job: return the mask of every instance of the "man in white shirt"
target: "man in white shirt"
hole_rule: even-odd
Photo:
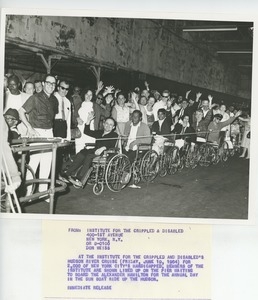
[[[124,149],[124,152],[128,157],[131,163],[133,162],[135,158],[138,145],[143,143],[146,144],[150,144],[151,142],[151,134],[148,125],[142,122],[142,115],[141,111],[137,110],[136,110],[132,113],[131,120],[132,121],[128,121],[125,125],[125,134],[128,138],[126,145]]]
[[[53,131],[55,137],[60,137],[69,140],[71,139],[71,105],[70,101],[66,97],[67,94],[69,90],[69,82],[68,84],[65,80],[61,80],[57,88],[57,92],[54,93],[54,96],[57,98],[58,102],[58,112],[55,116]]]
[[[161,100],[155,103],[153,107],[153,113],[155,122],[156,121],[158,120],[158,110],[162,108],[167,109],[167,102],[169,98],[170,100],[170,92],[168,90],[164,90],[162,93],[162,95]]]
[[[67,94],[69,90],[69,84],[66,80],[61,80],[58,85],[57,90],[54,94],[58,101],[58,112],[55,116],[54,124],[53,129],[53,133],[54,137],[60,137],[69,140],[71,139],[71,102],[66,97]],[[65,154],[65,150],[67,149],[61,148],[58,149],[56,164],[56,173],[57,177],[58,177],[61,171],[63,163],[63,157]]]

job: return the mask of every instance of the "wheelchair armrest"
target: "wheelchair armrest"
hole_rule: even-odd
[[[93,146],[95,149],[96,144],[94,143],[85,143],[85,144],[84,148],[88,149],[86,148],[90,147],[92,148]]]
[[[139,151],[150,150],[152,146],[150,145],[152,144],[142,143],[137,145],[138,147],[137,148]]]
[[[216,148],[220,145],[219,144],[215,142],[209,141],[207,141],[206,144],[209,145],[210,145]]]
[[[117,147],[113,147],[115,148],[111,148],[104,151],[106,154],[110,154],[119,152],[119,148]]]
[[[164,144],[164,146],[174,146],[175,144],[175,142],[169,141],[165,141]]]

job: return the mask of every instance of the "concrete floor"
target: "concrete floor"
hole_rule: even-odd
[[[65,193],[57,195],[55,211],[56,214],[88,215],[106,215],[168,217],[227,219],[248,219],[248,189],[249,167],[249,160],[242,159],[235,157],[230,159],[226,162],[208,167],[198,167],[194,170],[188,169],[184,169],[180,172],[174,175],[168,175],[163,178],[157,177],[152,184],[140,183],[141,189],[132,189],[128,187],[118,193],[112,193],[106,186],[101,196],[94,195],[92,191],[92,186],[87,185],[84,189],[76,189],[70,185]],[[27,213],[48,213],[50,205],[42,201],[38,201],[25,206],[23,210]]]

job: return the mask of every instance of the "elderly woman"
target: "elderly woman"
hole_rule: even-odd
[[[116,103],[113,108],[112,111],[112,117],[116,122],[117,124],[116,129],[118,134],[122,136],[126,135],[125,134],[124,132],[126,121],[127,123],[130,119],[130,109],[126,104],[126,100],[125,95],[121,92],[120,91],[117,95]]]

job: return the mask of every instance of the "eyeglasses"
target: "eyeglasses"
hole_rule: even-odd
[[[50,86],[50,85],[55,86],[56,86],[56,83],[54,82],[45,81],[46,84]]]
[[[99,96],[96,98],[101,100],[104,99],[100,96]]]
[[[162,97],[166,98],[170,98],[169,97],[168,95],[162,95]]]
[[[69,89],[70,88],[66,88],[62,86],[59,87],[63,90],[64,90],[68,91]]]

